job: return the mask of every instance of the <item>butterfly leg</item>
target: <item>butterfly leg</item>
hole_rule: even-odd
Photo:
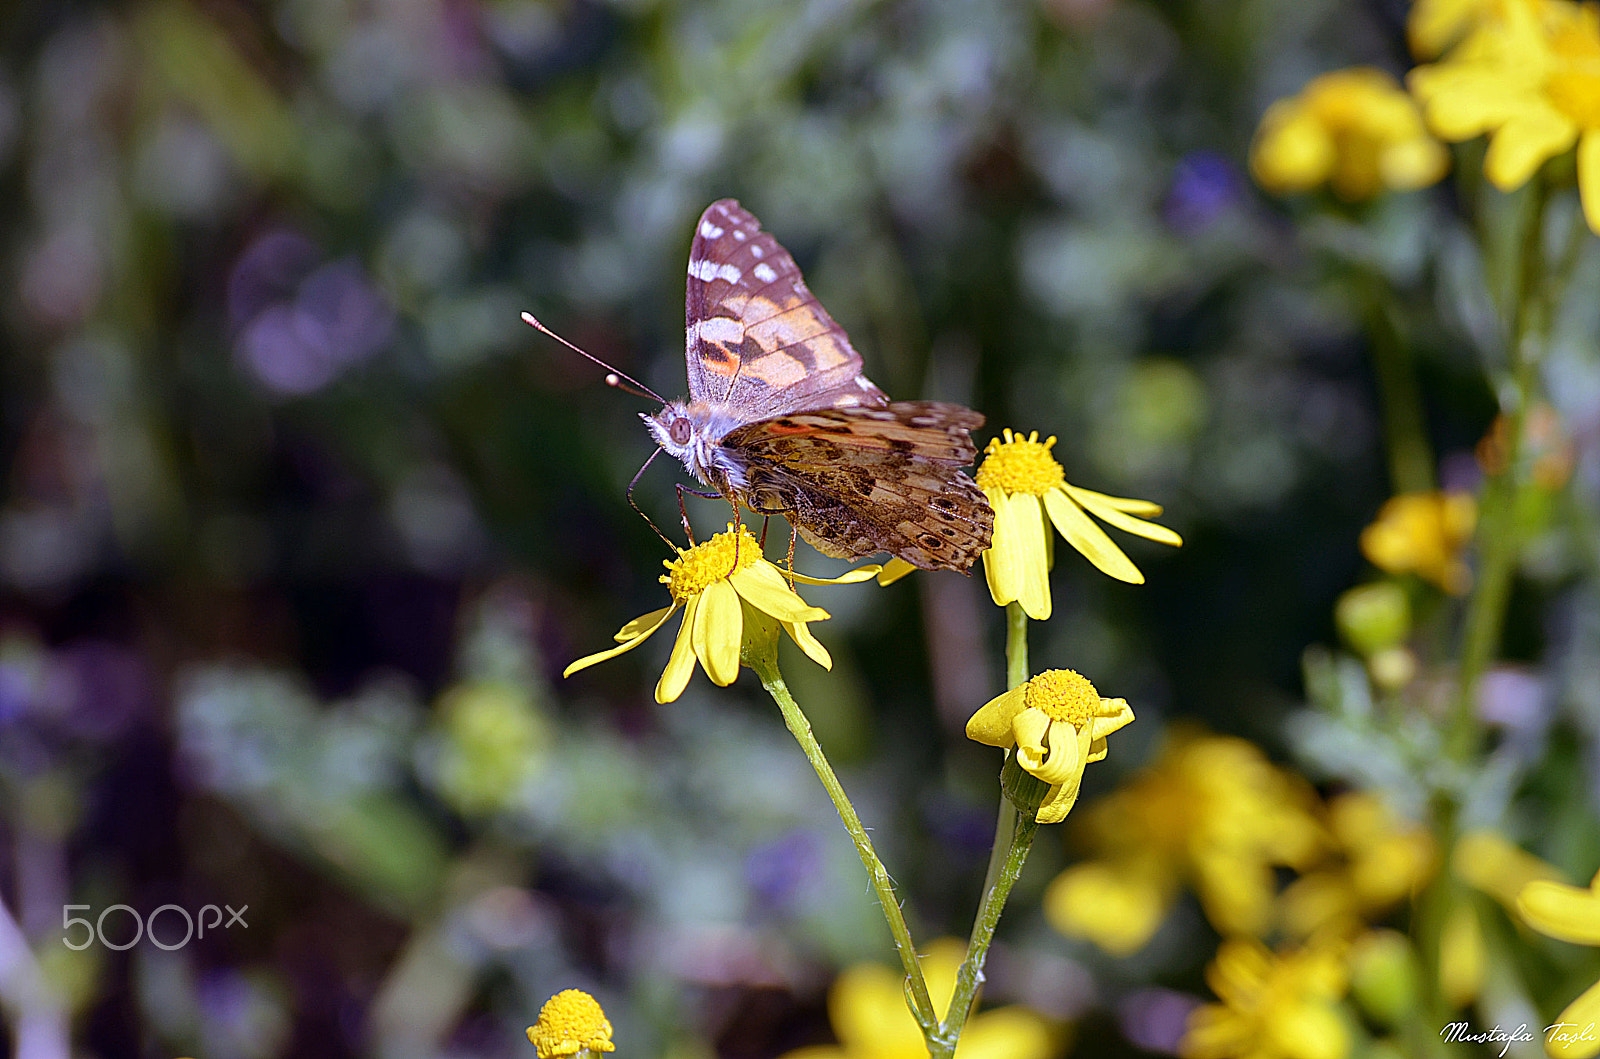
[[[680,511],[681,523],[691,547],[695,544],[693,531],[689,522],[684,501],[685,493],[706,499],[718,498],[721,494],[713,492],[702,492],[686,488],[680,483],[675,485]]]
[[[759,539],[759,543],[764,550],[770,521],[770,516],[764,516],[762,530]]]

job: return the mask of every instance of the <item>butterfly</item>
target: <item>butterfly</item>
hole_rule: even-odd
[[[828,556],[853,559],[885,551],[919,568],[966,571],[990,545],[994,516],[983,493],[962,470],[977,454],[969,433],[983,424],[984,416],[958,404],[926,401],[892,401],[863,374],[863,360],[805,284],[791,255],[734,199],[713,202],[700,218],[690,249],[686,305],[686,350],[689,398],[641,416],[656,442],[706,486],[759,514],[782,514],[806,541]]]

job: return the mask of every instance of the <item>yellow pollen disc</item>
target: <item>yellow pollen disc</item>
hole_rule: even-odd
[[[1066,721],[1079,729],[1094,716],[1101,703],[1101,697],[1090,681],[1071,669],[1058,669],[1042,672],[1027,683],[1024,702],[1026,708],[1039,709],[1054,720]]]
[[[1052,436],[1041,444],[1035,431],[1025,440],[1008,429],[1003,432],[1005,440],[991,439],[985,450],[986,458],[977,470],[976,481],[980,488],[991,490],[997,488],[1009,493],[1021,493],[1041,496],[1062,483],[1064,478],[1063,468],[1049,453],[1057,438]]]
[[[673,598],[681,603],[697,596],[712,584],[754,564],[762,557],[759,543],[742,525],[736,533],[731,525],[729,529],[681,553],[677,560],[665,562],[669,572],[661,579],[669,585]]]
[[[540,1059],[575,1055],[579,1050],[614,1051],[611,1039],[613,1029],[599,1004],[590,994],[578,989],[567,989],[555,995],[542,1006],[537,1024],[526,1031],[530,1041],[535,1045]]]
[[[1592,69],[1562,71],[1549,76],[1544,85],[1544,93],[1554,107],[1582,128],[1587,129],[1600,129],[1600,73]]]

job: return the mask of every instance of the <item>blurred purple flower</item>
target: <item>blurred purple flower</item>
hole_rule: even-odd
[[[394,327],[394,310],[357,261],[347,258],[314,268],[320,252],[309,240],[290,232],[274,232],[258,240],[239,260],[230,279],[228,295],[230,318],[240,330],[236,352],[244,364],[263,385],[279,394],[300,395],[320,389],[352,365],[372,355],[389,341]]]
[[[1161,988],[1147,988],[1130,993],[1118,1006],[1118,1015],[1124,1036],[1137,1047],[1157,1053],[1176,1054],[1179,1043],[1185,1032],[1189,1015],[1201,1002],[1189,995]]]
[[[1165,220],[1170,227],[1180,232],[1191,234],[1204,229],[1216,220],[1240,199],[1244,183],[1234,165],[1220,154],[1208,151],[1197,151],[1182,158],[1177,164],[1163,209]]]
[[[1481,677],[1477,691],[1478,713],[1485,722],[1521,732],[1538,732],[1544,729],[1549,720],[1546,699],[1544,679],[1524,669],[1503,666],[1491,669]]]
[[[45,680],[44,697],[48,706],[66,726],[77,734],[92,739],[107,739],[122,734],[151,705],[151,681],[143,658],[134,650],[105,641],[83,639],[55,651]]]
[[[820,863],[820,857],[816,837],[809,831],[797,829],[751,850],[745,861],[745,880],[758,901],[769,908],[785,909],[791,906],[806,884],[816,876]]]

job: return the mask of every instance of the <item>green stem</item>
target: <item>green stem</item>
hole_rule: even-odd
[[[939,1023],[892,880],[877,855],[867,832],[815,737],[808,720],[793,698],[774,660],[761,659],[750,662],[767,691],[778,705],[788,727],[815,770],[853,841],[884,913],[907,976],[908,1004],[930,1043],[938,1033]]]
[[[956,986],[938,1041],[930,1041],[930,1055],[935,1059],[952,1056],[981,984],[984,961],[1005,904],[1025,862],[1038,827],[1032,816],[1022,814],[1003,796],[1000,805],[995,837],[984,884],[984,896],[970,935],[966,957],[958,973]],[[1014,601],[1007,606],[1006,666],[1008,687],[1015,688],[1029,679],[1027,640],[1028,619],[1020,604]]]
[[[1434,463],[1431,447],[1426,435],[1422,404],[1410,349],[1402,334],[1388,289],[1379,277],[1364,273],[1359,280],[1367,307],[1368,327],[1386,437],[1392,489],[1398,494],[1430,491],[1435,488]]]

